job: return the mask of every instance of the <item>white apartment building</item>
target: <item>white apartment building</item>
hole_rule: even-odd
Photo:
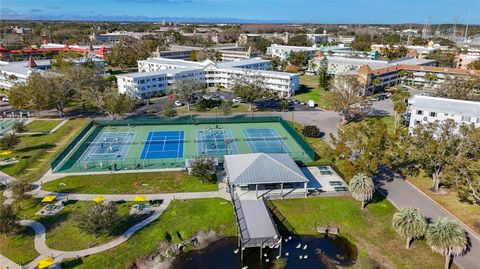
[[[437,121],[442,122],[446,121],[448,119],[452,119],[458,124],[464,124],[469,125],[473,124],[476,128],[480,128],[480,102],[468,101],[461,100],[427,96],[416,95],[408,100],[409,106],[407,112],[409,116],[408,126],[410,132],[413,132],[414,128],[420,124],[424,124]]]
[[[242,60],[216,63],[209,60],[198,62],[160,58],[150,58],[146,60],[138,61],[138,66],[139,72],[117,76],[117,81],[119,92],[135,96],[139,98],[147,98],[157,94],[166,94],[170,85],[176,80],[192,79],[204,84],[209,88],[213,89],[219,87],[230,89],[236,82],[239,78],[249,81],[258,80],[265,88],[277,93],[282,97],[288,97],[295,94],[299,87],[299,75],[288,73],[270,71],[271,65],[270,61],[257,58],[253,58]]]
[[[46,70],[50,69],[52,64],[52,60],[35,60],[31,56],[28,61],[24,61],[10,62],[0,61],[0,89],[8,89],[12,87],[17,83],[24,83],[33,72],[42,73]],[[99,69],[99,75],[104,75],[104,70],[105,64],[103,59],[91,58],[93,62]],[[87,58],[79,58],[72,61],[76,64],[81,64],[86,62]]]
[[[305,52],[307,55],[309,59],[315,57],[316,52],[320,50],[319,49],[315,44],[311,47],[297,46],[291,46],[283,45],[273,44],[267,48],[267,50],[266,54],[271,57],[278,57],[282,60],[286,60],[292,52]]]

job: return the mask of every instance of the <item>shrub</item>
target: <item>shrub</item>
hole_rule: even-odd
[[[215,171],[214,162],[213,158],[209,157],[197,157],[192,161],[190,169],[191,174],[197,177],[203,182],[207,182],[211,180]]]
[[[222,104],[222,100],[202,99],[198,104],[199,109],[197,110],[202,111],[206,111],[207,109],[211,109],[219,106]]]
[[[16,122],[13,127],[13,130],[17,133],[21,133],[26,131],[26,128],[24,124],[20,122]]]
[[[148,109],[147,112],[149,114],[154,114],[158,111],[155,109]]]
[[[220,109],[223,113],[224,115],[228,115],[232,113],[232,110],[233,102],[229,101],[227,102],[222,102],[219,108],[220,108]]]
[[[284,70],[284,72],[293,73],[297,73],[299,70],[300,69],[296,66],[294,65],[291,65],[287,66]]]
[[[99,203],[89,207],[76,215],[75,219],[79,228],[88,233],[99,235],[104,234],[112,234],[115,229],[120,221],[121,220],[118,211],[116,204],[112,202],[108,202],[110,203],[104,204]]]
[[[13,209],[11,205],[0,205],[0,233],[13,233],[18,227],[17,223],[16,223],[19,219],[17,215]]]
[[[0,149],[11,149],[14,147],[19,143],[19,138],[14,134],[8,134],[1,138],[0,139]]]
[[[165,108],[164,115],[169,118],[175,117],[177,115],[177,111],[174,108],[172,104],[168,104],[170,105],[166,105]]]
[[[316,138],[322,137],[321,136],[322,134],[318,127],[314,125],[306,125],[308,126],[304,126],[302,130],[302,134],[307,137]]]

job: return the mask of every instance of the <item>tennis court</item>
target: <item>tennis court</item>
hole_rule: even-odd
[[[88,124],[55,159],[52,163],[52,169],[58,172],[107,171],[113,164],[115,170],[161,169],[171,168],[180,169],[185,166],[185,162],[198,156],[208,155],[213,156],[222,164],[224,155],[265,152],[263,153],[287,153],[295,160],[300,162],[309,163],[314,160],[313,150],[308,146],[288,123],[279,118],[255,118],[253,122],[251,117],[237,118],[233,117],[220,120],[207,118],[196,118],[195,123],[187,118],[180,120],[153,119],[143,120],[136,119],[110,121],[106,120],[96,120]]]
[[[205,129],[201,130],[197,130],[196,134],[197,152],[202,155],[221,156],[225,155],[238,154],[238,150],[233,136],[231,130],[227,129]]]
[[[123,160],[128,153],[130,146],[133,141],[135,137],[135,133],[131,132],[103,132],[98,135],[93,142],[90,142],[87,148],[80,158],[80,162],[84,162],[100,160]]]
[[[247,128],[243,130],[244,138],[247,142],[252,152],[257,153],[259,152],[264,153],[290,153],[291,151],[284,140],[288,139],[285,137],[281,137],[275,129],[271,128]]]
[[[183,158],[184,138],[184,131],[153,131],[149,132],[141,153],[140,160],[152,159],[175,158]]]

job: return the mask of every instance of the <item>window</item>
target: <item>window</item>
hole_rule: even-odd
[[[417,110],[416,114],[417,112],[417,115],[423,115],[423,111],[421,110]]]
[[[462,121],[465,122],[470,122],[471,118],[472,117],[466,116],[462,116]]]
[[[415,121],[414,127],[415,126],[420,124],[420,121]]]
[[[430,112],[430,117],[436,117],[437,115],[437,113],[435,112]]]

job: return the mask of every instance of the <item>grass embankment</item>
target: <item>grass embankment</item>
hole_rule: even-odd
[[[72,261],[66,263],[66,268],[108,268],[112,269],[119,268],[126,268],[136,259],[156,251],[156,243],[161,241],[177,243],[190,238],[194,236],[197,231],[206,230],[213,230],[220,234],[233,237],[236,233],[236,226],[231,203],[224,200],[215,198],[216,199],[174,200],[160,218],[155,221],[135,234],[126,242],[110,250],[83,258],[80,262]]]
[[[63,121],[59,120],[35,120],[30,123],[26,125],[25,124],[26,131],[24,131],[28,133],[41,132],[49,132],[55,127]]]
[[[480,234],[480,206],[476,204],[472,201],[462,201],[460,200],[456,191],[452,189],[448,189],[446,193],[440,194],[436,194],[431,191],[432,183],[432,179],[424,175],[419,175],[421,176],[410,177],[406,179],[418,188],[427,195],[468,226],[478,234]]]
[[[300,90],[291,98],[293,99],[305,102],[312,100],[320,107],[324,109],[331,110],[333,106],[331,99],[332,93],[324,90],[318,86],[318,76],[302,75],[300,78]]]
[[[1,254],[14,262],[18,264],[26,264],[34,259],[40,254],[35,251],[34,245],[34,232],[31,228],[25,227],[21,227],[19,231],[14,235],[0,235],[0,254]]]
[[[442,268],[444,260],[440,255],[433,253],[424,241],[414,241],[411,250],[405,250],[405,240],[394,232],[391,223],[392,217],[397,209],[378,194],[375,201],[368,205],[364,212],[360,208],[360,203],[349,197],[332,197],[301,199],[276,200],[272,202],[286,218],[290,225],[294,227],[296,233],[303,235],[317,235],[316,226],[329,226],[339,227],[341,236],[348,238],[361,250],[367,251],[371,257],[381,264],[390,264],[397,268]]]
[[[18,159],[19,163],[0,168],[0,170],[18,179],[29,181],[33,181],[37,180],[47,172],[50,167],[50,162],[82,127],[87,123],[88,119],[75,119],[69,121],[52,134],[22,136],[18,145],[17,144],[10,154],[3,157],[14,157]]]
[[[77,193],[112,194],[120,193],[123,194],[147,194],[162,193],[185,192],[216,191],[218,188],[216,182],[207,182],[203,183],[195,176],[188,175],[184,172],[154,172],[152,173],[137,173],[115,174],[88,175],[82,176],[70,176],[46,183],[41,186],[43,190],[58,192]],[[136,186],[135,182],[141,182],[142,186]],[[60,183],[64,183],[64,186],[60,186]]]

